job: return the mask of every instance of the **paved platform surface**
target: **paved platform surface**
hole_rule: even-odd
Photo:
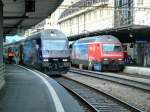
[[[145,76],[150,77],[150,67],[144,67],[130,66],[126,66],[123,72],[125,73],[132,74],[141,75]]]
[[[4,86],[5,82],[4,77],[5,73],[4,75],[4,66],[1,62],[0,65],[0,89]]]
[[[15,65],[8,65],[6,68],[6,83],[2,90],[0,90],[0,112],[64,112],[82,112],[79,105],[68,93],[68,92],[52,79],[48,77],[42,76],[42,74],[39,74],[48,81],[54,88],[62,105],[63,110],[59,109],[60,105],[56,105],[54,104],[59,104],[58,102],[54,103],[54,101],[52,97],[53,96],[52,93],[49,93],[48,89],[44,82],[38,77],[33,73],[23,68],[19,67]]]

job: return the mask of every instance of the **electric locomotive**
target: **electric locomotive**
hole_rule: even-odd
[[[97,36],[89,37],[77,40],[73,45],[72,49],[71,58],[71,62],[73,66],[79,66],[81,69],[85,67],[91,70],[93,69],[97,71],[113,70],[122,71],[124,68],[124,60],[123,51],[121,43],[116,37],[109,35],[99,35],[101,36]]]
[[[20,63],[30,67],[36,68],[36,69],[40,70],[49,75],[58,75],[62,74],[67,73],[70,67],[70,61],[69,44],[68,39],[61,31],[54,29],[47,29],[49,30],[45,30],[32,35],[26,39],[22,42],[17,42],[20,53]],[[14,43],[14,46],[16,46],[16,43]],[[13,47],[12,45],[11,43],[11,47]],[[5,47],[8,48],[8,47],[9,46]]]

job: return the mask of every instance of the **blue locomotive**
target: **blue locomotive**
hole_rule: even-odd
[[[67,73],[70,67],[70,63],[69,44],[68,39],[61,31],[54,29],[47,29],[49,30],[45,30],[32,35],[26,39],[21,41],[5,45],[4,47],[5,49],[5,61],[8,57],[7,56],[8,49],[10,49],[11,48],[15,55],[15,52],[19,53],[18,57],[16,56],[14,57],[14,61],[17,57],[19,59],[19,63],[31,67],[33,67],[44,72],[45,73],[51,75],[57,75]]]

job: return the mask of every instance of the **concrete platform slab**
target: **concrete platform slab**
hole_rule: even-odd
[[[125,73],[132,74],[141,75],[145,76],[149,76],[150,78],[150,68],[146,67],[142,67],[130,66],[126,66],[123,72]]]
[[[69,94],[64,88],[60,86],[57,82],[50,78],[42,75],[43,74],[38,74],[42,76],[54,89],[55,92],[56,90],[56,95],[58,95],[58,97],[62,105],[63,110],[59,110],[59,105],[54,105],[60,103],[54,103],[53,97],[52,93],[49,92],[47,87],[43,81],[33,73],[23,68],[19,67],[15,65],[9,65],[7,66],[6,67],[6,83],[2,90],[0,92],[0,112],[82,112],[79,105]]]
[[[0,91],[1,89],[4,85],[5,84],[4,75],[5,75],[4,72],[4,65],[2,64],[0,64]]]

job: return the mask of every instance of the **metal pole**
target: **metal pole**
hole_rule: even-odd
[[[70,27],[70,36],[72,36],[72,26],[71,17],[69,21]]]
[[[79,15],[78,18],[78,35],[80,32],[79,27],[80,29],[79,22]]]
[[[84,16],[84,34],[85,32],[86,27],[85,24],[86,26],[85,22],[85,12],[83,16]]]
[[[0,90],[2,88],[5,83],[4,77],[4,73],[3,60],[3,5],[2,0],[0,0]]]
[[[3,5],[2,0],[0,0],[0,63],[3,63]]]

